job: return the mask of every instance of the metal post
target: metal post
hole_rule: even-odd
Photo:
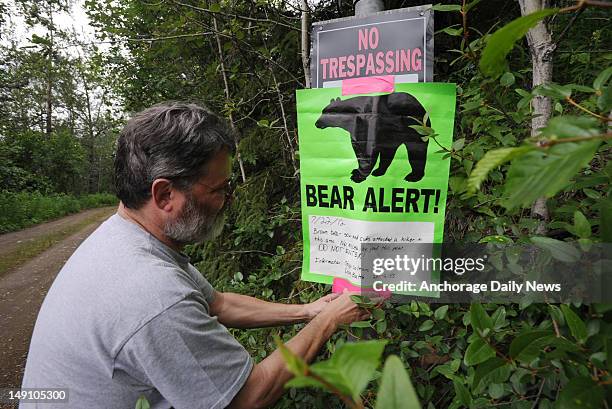
[[[355,16],[363,17],[380,11],[384,11],[384,4],[383,0],[354,0]]]

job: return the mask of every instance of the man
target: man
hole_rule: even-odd
[[[224,223],[223,213],[231,197],[230,177],[233,134],[221,120],[205,108],[193,104],[165,103],[154,106],[135,115],[127,124],[119,137],[115,165],[117,195],[121,201],[118,212],[102,224],[75,252],[58,275],[44,301],[34,329],[23,382],[23,388],[68,388],[68,403],[54,405],[46,403],[40,407],[121,409],[132,408],[140,395],[145,395],[153,408],[256,408],[269,406],[281,396],[284,384],[291,376],[277,350],[258,364],[254,364],[247,352],[229,333],[225,327],[247,328],[309,322],[286,346],[309,362],[339,325],[363,319],[367,315],[351,301],[348,292],[339,296],[329,295],[306,305],[285,305],[266,302],[242,295],[217,292],[180,251],[185,245],[209,239],[218,234]],[[34,404],[21,403],[24,408]]]

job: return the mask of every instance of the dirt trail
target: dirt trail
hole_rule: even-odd
[[[54,232],[83,221],[98,214],[102,211],[111,212],[117,207],[115,206],[105,208],[90,209],[58,219],[40,224],[18,231],[0,235],[0,256],[10,253],[21,244],[33,241],[41,236]]]
[[[9,254],[24,243],[33,242],[38,238],[57,233],[65,229],[69,231],[77,225],[86,224],[76,232],[63,239],[34,258],[0,276],[0,387],[16,387],[20,386],[33,327],[42,302],[53,280],[65,262],[79,245],[87,237],[105,220],[116,211],[116,206],[89,210],[17,232],[0,235],[0,256]]]

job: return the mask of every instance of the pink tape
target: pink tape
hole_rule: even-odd
[[[394,75],[389,75],[387,76],[379,76],[355,78],[342,80],[342,95],[363,94],[378,92],[394,92]]]
[[[356,292],[365,295],[373,295],[377,297],[382,297],[386,299],[391,296],[391,291],[377,291],[372,288],[363,288],[359,286],[355,286],[348,281],[340,278],[334,278],[332,288],[332,293],[341,293],[345,290],[352,292]]]

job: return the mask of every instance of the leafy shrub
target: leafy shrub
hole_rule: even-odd
[[[116,204],[118,202],[116,197],[112,194],[106,193],[100,193],[76,197],[72,195],[62,194],[52,194],[46,195],[39,192],[18,192],[2,191],[0,194],[0,233],[4,233],[17,230],[32,225],[69,214],[78,212],[84,209]]]

